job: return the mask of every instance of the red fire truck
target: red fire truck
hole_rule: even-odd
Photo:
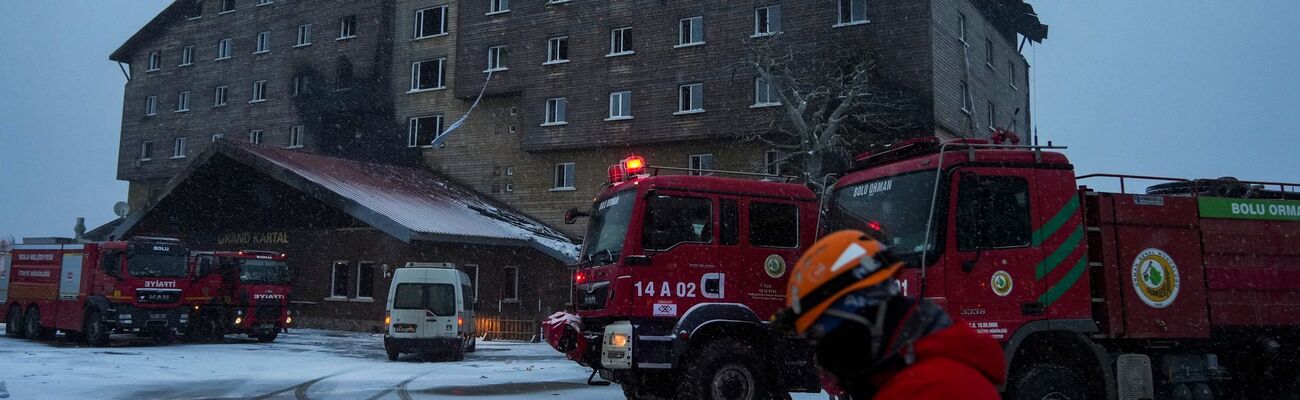
[[[818,206],[815,194],[805,186],[789,183],[708,176],[723,171],[688,171],[690,175],[649,175],[646,170],[675,170],[663,167],[648,167],[641,157],[631,157],[610,168],[610,184],[594,199],[584,245],[574,283],[577,315],[558,314],[548,321],[548,342],[605,379],[619,383],[629,398],[685,396],[689,398],[718,399],[762,398],[771,393],[791,391],[819,391],[819,384],[810,362],[810,348],[802,341],[776,334],[765,323],[784,303],[788,266],[816,239]],[[566,216],[567,223],[578,215],[576,208]]]
[[[975,328],[1003,341],[1010,379],[1005,392],[1010,399],[1209,399],[1229,395],[1245,398],[1295,398],[1300,381],[1300,221],[1300,195],[1295,184],[1110,175],[1075,176],[1068,158],[1049,147],[1012,145],[973,140],[943,142],[932,138],[900,144],[885,152],[859,157],[857,170],[839,179],[828,199],[827,229],[859,229],[877,236],[913,267],[905,270],[901,284],[908,295],[932,298]],[[1118,193],[1099,192],[1077,182],[1086,179],[1118,179],[1121,189]],[[1127,194],[1125,186],[1133,180],[1169,180],[1140,194]]]
[[[200,339],[219,339],[227,333],[243,333],[264,343],[274,341],[281,330],[291,323],[291,317],[287,309],[287,300],[291,290],[285,255],[277,252],[245,250],[241,251],[200,251],[191,254],[193,283],[185,294],[185,301],[191,305],[190,314],[191,326],[188,334]]]
[[[186,271],[186,247],[175,239],[137,237],[128,241],[31,245],[18,245],[8,254],[9,274],[0,273],[0,286],[7,290],[0,294],[8,336],[35,339],[49,339],[59,330],[81,336],[92,346],[108,345],[110,332],[134,332],[157,337],[162,341],[169,341],[189,322],[182,300],[182,290],[190,283]]]

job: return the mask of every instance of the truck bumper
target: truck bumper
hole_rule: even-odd
[[[404,353],[454,353],[458,351],[463,347],[464,340],[459,337],[417,338],[397,338],[385,336],[384,341],[384,346],[387,351],[394,351]]]
[[[185,328],[189,322],[188,308],[183,306],[171,308],[141,308],[129,305],[117,305],[113,311],[105,314],[105,320],[113,322],[115,329],[126,330],[179,330]]]

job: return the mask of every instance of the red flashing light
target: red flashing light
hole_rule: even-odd
[[[639,156],[633,156],[626,158],[623,162],[623,167],[627,174],[632,175],[639,175],[644,173],[646,165],[644,159]]]
[[[875,221],[869,221],[868,223],[867,221],[867,226],[873,230],[878,232],[882,232],[883,231],[882,226],[879,222]]]
[[[580,272],[578,274],[577,272],[575,279],[577,283],[583,283],[586,279],[585,275]]]

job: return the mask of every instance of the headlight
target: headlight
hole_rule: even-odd
[[[242,317],[236,317],[233,323],[237,325],[242,323]]]
[[[290,316],[288,317],[286,317],[285,322],[286,324],[290,324],[292,321],[292,317]]]
[[[629,337],[625,334],[615,334],[611,336],[611,340],[610,345],[617,347],[627,347]]]

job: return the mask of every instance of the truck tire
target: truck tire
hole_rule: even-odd
[[[255,336],[259,343],[269,343],[274,341],[278,336],[279,330],[273,330],[268,333],[266,333]]]
[[[679,377],[678,397],[686,399],[728,400],[750,400],[769,399],[772,394],[767,385],[772,381],[766,374],[759,359],[752,356],[757,353],[749,346],[725,339],[709,342],[699,347],[698,353],[685,361],[685,367]]]
[[[40,327],[40,314],[39,309],[32,307],[26,312],[26,319],[23,325],[25,331],[24,334],[28,339],[39,340],[47,340],[53,336],[53,329]]]
[[[1082,378],[1069,368],[1054,363],[1038,363],[1027,366],[1014,379],[1005,398],[1009,400],[1083,400],[1090,399],[1088,387]]]
[[[102,314],[97,311],[89,311],[85,318],[82,330],[87,345],[93,347],[104,347],[109,345],[109,332],[103,321]]]
[[[394,350],[386,350],[386,352],[388,360],[393,361],[397,361],[400,356],[401,352]]]
[[[476,344],[477,338],[472,337],[468,346],[465,352],[469,353],[473,353],[476,352]]]
[[[22,321],[23,317],[21,310],[18,306],[13,306],[8,311],[6,325],[6,336],[20,339],[25,337]]]

